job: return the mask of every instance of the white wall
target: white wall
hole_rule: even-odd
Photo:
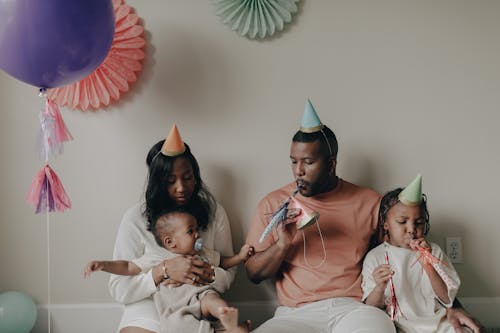
[[[498,151],[500,90],[500,2],[483,0],[469,1],[332,0],[301,1],[299,12],[285,32],[265,41],[252,41],[237,35],[221,23],[209,1],[163,0],[128,0],[144,20],[148,42],[145,69],[132,91],[119,103],[99,112],[62,111],[75,140],[65,146],[65,153],[51,162],[72,200],[73,208],[64,214],[50,214],[52,304],[110,303],[105,274],[97,274],[85,282],[81,269],[90,258],[111,258],[115,234],[123,212],[141,197],[146,173],[144,158],[151,144],[166,136],[173,122],[177,123],[185,140],[190,144],[201,165],[204,179],[230,215],[235,244],[241,245],[257,201],[269,191],[291,180],[288,155],[291,137],[299,125],[305,100],[309,96],[323,121],[337,133],[340,144],[338,172],[342,178],[383,191],[407,184],[419,171],[423,176],[431,213],[432,239],[442,245],[446,236],[461,236],[464,244],[464,263],[456,266],[463,280],[460,297],[500,297],[499,249],[496,245],[500,231],[498,202],[500,155]],[[46,216],[36,214],[23,202],[33,176],[42,165],[33,152],[38,125],[37,113],[41,103],[34,88],[1,73],[0,78],[0,182],[2,186],[0,205],[0,291],[21,290],[33,296],[37,303],[47,304]],[[272,299],[270,285],[252,286],[241,273],[226,297],[235,302]]]

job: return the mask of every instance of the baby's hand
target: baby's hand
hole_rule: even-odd
[[[414,239],[410,241],[410,247],[413,251],[417,251],[420,249],[430,250],[431,248],[427,241],[423,238],[418,238],[420,239]]]
[[[246,244],[244,245],[243,245],[238,254],[239,258],[244,262],[246,262],[248,259],[249,258],[255,254],[255,251],[253,246]]]
[[[102,270],[104,267],[104,265],[102,261],[92,261],[88,263],[84,270],[84,278],[86,278],[90,277],[91,273],[93,272]]]
[[[377,286],[378,287],[384,290],[388,282],[392,276],[393,275],[393,271],[391,269],[390,265],[386,264],[382,264],[382,265],[377,266],[374,270],[372,274],[373,277]]]

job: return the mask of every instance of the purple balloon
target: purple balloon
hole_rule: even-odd
[[[84,78],[95,70],[104,60],[110,48],[114,35],[114,13],[112,0],[0,0],[0,68],[12,76],[22,81],[41,88],[51,88],[66,85]]]

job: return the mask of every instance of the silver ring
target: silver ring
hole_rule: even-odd
[[[192,280],[194,281],[192,282],[196,282],[197,278],[197,276],[193,276]]]

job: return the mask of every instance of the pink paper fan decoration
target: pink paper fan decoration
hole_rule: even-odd
[[[114,38],[109,53],[101,65],[91,74],[82,80],[67,86],[48,90],[48,97],[61,106],[66,106],[72,109],[88,110],[94,110],[113,101],[117,101],[123,93],[128,91],[130,84],[137,80],[137,73],[142,70],[142,62],[145,57],[143,49],[145,42],[143,35],[144,29],[139,23],[139,18],[123,0],[113,0],[115,19],[115,29]]]

